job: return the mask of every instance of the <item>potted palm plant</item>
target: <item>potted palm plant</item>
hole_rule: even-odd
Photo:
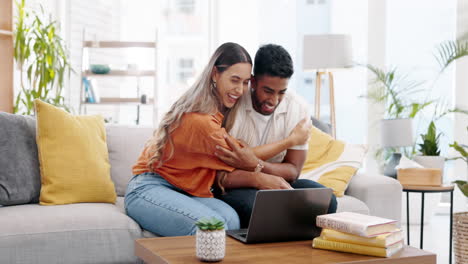
[[[424,83],[409,80],[407,75],[401,73],[395,68],[385,71],[377,67],[370,65],[366,65],[367,69],[374,74],[373,87],[370,89],[365,97],[376,103],[380,103],[384,105],[384,118],[381,123],[382,131],[382,139],[386,138],[385,135],[385,129],[389,128],[407,127],[410,131],[412,120],[419,112],[434,102],[432,101],[417,102],[410,99],[422,91],[417,88]],[[396,178],[396,172],[395,167],[399,162],[402,153],[411,158],[412,150],[403,147],[412,145],[411,134],[411,130],[409,136],[410,140],[404,140],[405,144],[387,144],[382,142],[383,148],[377,151],[376,156],[380,161],[382,157],[387,162],[383,168],[383,174]],[[402,137],[405,135],[398,135]]]
[[[201,219],[195,223],[198,228],[196,234],[196,255],[198,259],[202,261],[213,262],[221,261],[225,255],[225,236],[224,224],[222,221],[215,218],[207,219],[203,218],[205,219]]]

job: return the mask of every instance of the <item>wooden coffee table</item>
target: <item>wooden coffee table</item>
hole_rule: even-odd
[[[436,264],[436,255],[432,253],[408,246],[390,258],[383,258],[315,249],[311,247],[312,240],[304,241],[288,242],[253,244],[247,245],[228,237],[226,239],[226,256],[221,263],[332,263],[373,264]],[[201,263],[195,256],[195,236],[184,236],[182,237],[166,237],[139,239],[135,241],[135,255],[147,263]]]

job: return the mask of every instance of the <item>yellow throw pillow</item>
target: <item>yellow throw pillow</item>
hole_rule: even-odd
[[[307,156],[299,178],[314,180],[323,185],[332,189],[337,197],[342,197],[352,177],[360,167],[367,149],[364,145],[359,145],[347,144],[342,141],[336,140],[329,135],[321,131],[313,126],[310,139]]]
[[[36,99],[35,104],[37,120],[37,143],[39,156],[41,179],[40,205],[52,205],[95,202],[115,203],[116,199],[115,188],[110,176],[110,166],[106,141],[106,136],[103,118],[99,116],[74,116],[56,107]]]

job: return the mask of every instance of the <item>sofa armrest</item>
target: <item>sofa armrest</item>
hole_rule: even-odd
[[[401,218],[402,198],[402,187],[398,180],[382,175],[378,174],[371,175],[358,171],[356,175],[354,175],[347,189],[346,194],[354,197],[364,202],[369,208],[371,216],[372,215],[396,220],[400,222]]]

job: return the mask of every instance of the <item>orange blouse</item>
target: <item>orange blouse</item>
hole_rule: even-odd
[[[172,158],[164,163],[160,168],[155,169],[155,172],[159,174],[170,183],[192,195],[199,197],[214,197],[210,190],[215,180],[217,170],[234,171],[233,167],[229,166],[217,158],[214,154],[216,150],[215,146],[218,145],[229,148],[224,138],[227,133],[221,126],[224,116],[219,112],[214,115],[197,113],[186,113],[182,116],[180,126],[170,135],[172,139],[174,150]],[[146,147],[133,167],[133,174],[136,175],[151,171],[147,164],[151,156],[148,147]],[[170,143],[166,143],[163,153],[168,153]]]

